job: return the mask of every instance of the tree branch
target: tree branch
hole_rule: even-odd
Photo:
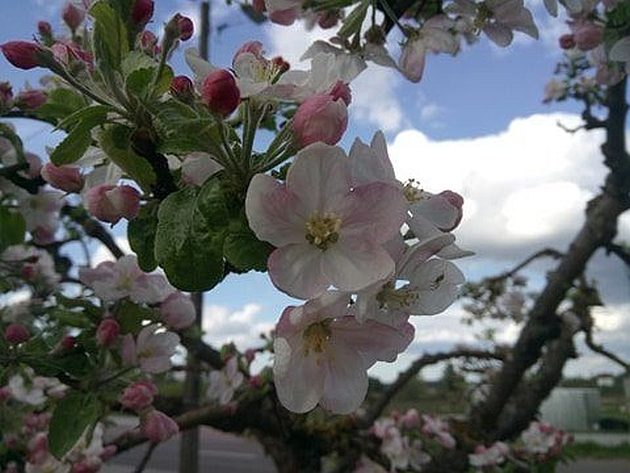
[[[112,236],[103,225],[96,220],[90,217],[85,210],[79,207],[74,207],[66,205],[62,208],[61,213],[67,216],[76,223],[81,226],[87,235],[100,241],[112,254],[117,259],[123,257],[124,253]]]
[[[398,378],[392,383],[382,395],[370,408],[360,423],[362,427],[367,428],[372,425],[377,418],[380,417],[384,410],[396,394],[425,367],[443,361],[455,358],[470,358],[503,360],[504,356],[500,353],[471,349],[462,348],[453,351],[433,354],[425,354],[413,362],[411,366],[399,374]]]
[[[607,254],[613,253],[623,261],[626,265],[630,267],[630,251],[624,247],[620,245],[615,244],[611,242],[611,243],[606,246]]]
[[[559,305],[563,301],[576,278],[584,272],[586,265],[596,250],[609,244],[615,237],[617,230],[617,220],[620,214],[630,207],[630,200],[628,196],[630,189],[630,163],[625,144],[625,127],[627,108],[625,100],[626,88],[626,77],[620,83],[608,89],[606,105],[610,108],[606,122],[607,138],[602,148],[605,158],[605,164],[612,170],[607,176],[603,192],[589,203],[586,210],[586,221],[573,241],[554,272],[550,274],[546,285],[536,300],[530,312],[528,321],[521,332],[512,352],[512,357],[504,363],[486,400],[473,414],[473,422],[479,431],[489,433],[491,437],[500,438],[497,428],[497,420],[514,392],[518,387],[525,372],[539,359],[542,347],[550,340],[560,335],[559,321],[555,314]]]
[[[559,252],[559,251],[552,248],[546,248],[531,255],[511,269],[505,272],[493,277],[488,278],[485,280],[492,281],[497,281],[508,278],[513,276],[530,264],[536,260],[544,257],[548,257],[554,259],[559,259],[563,257],[563,253]]]

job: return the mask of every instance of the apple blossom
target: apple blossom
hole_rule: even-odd
[[[156,324],[152,324],[142,328],[135,341],[132,335],[128,334],[123,337],[122,354],[123,360],[129,365],[133,366],[138,365],[142,371],[153,374],[165,372],[170,369],[171,365],[170,359],[174,354],[180,339],[178,335],[172,332],[162,329]]]
[[[244,375],[239,371],[238,364],[238,360],[236,356],[232,356],[226,363],[222,370],[214,370],[210,372],[209,381],[209,387],[207,393],[208,399],[215,400],[221,405],[227,405],[232,399],[236,390],[244,382]]]
[[[61,166],[56,166],[51,163],[46,163],[42,168],[41,175],[44,180],[56,188],[68,192],[80,192],[83,187],[83,180],[81,176],[80,170],[78,167],[65,165]]]
[[[314,143],[301,150],[288,172],[286,182],[282,184],[268,175],[258,174],[251,180],[246,199],[246,213],[251,228],[259,238],[277,247],[268,260],[269,274],[275,285],[288,294],[300,298],[315,297],[332,285],[343,291],[357,291],[389,276],[394,269],[394,262],[382,245],[398,233],[406,215],[406,203],[399,189],[384,183],[377,182],[352,188],[345,154],[341,149],[321,143]]]
[[[34,406],[42,405],[46,400],[48,395],[53,393],[63,387],[57,378],[53,378],[36,376],[31,368],[27,368],[26,370],[9,378],[8,386],[11,392],[11,396],[17,401]]]
[[[364,400],[368,387],[367,369],[377,361],[393,361],[412,341],[414,329],[409,323],[397,329],[371,321],[359,325],[354,318],[347,315],[349,299],[346,294],[331,291],[298,307],[286,307],[276,327],[274,343],[274,381],[279,399],[284,406],[291,411],[301,413],[310,411],[319,403],[322,407],[335,413],[345,414],[355,411]]]
[[[478,445],[475,449],[475,453],[467,455],[471,466],[481,468],[491,466],[498,466],[504,462],[509,451],[509,447],[503,442],[497,442],[492,445],[493,446],[487,447],[483,445]]]
[[[152,409],[142,416],[140,426],[142,434],[153,443],[159,443],[167,440],[179,432],[179,428],[176,422],[171,418],[162,412],[154,409]]]
[[[122,218],[131,219],[136,217],[140,208],[140,193],[133,187],[126,185],[119,186],[111,185],[99,185],[88,190],[85,197],[87,209],[94,216],[100,220],[115,224]]]
[[[422,432],[427,435],[435,437],[437,440],[444,448],[451,449],[455,448],[456,444],[456,439],[449,433],[449,424],[439,418],[428,415],[423,415],[422,418],[423,421]]]
[[[55,269],[54,261],[50,254],[44,250],[30,246],[19,245],[15,245],[7,248],[4,252],[0,254],[0,261],[9,264],[19,270],[19,275],[24,281],[37,286],[41,286],[42,289],[51,290],[56,287],[61,278]]]
[[[195,307],[190,298],[182,293],[178,291],[169,295],[160,305],[160,311],[163,322],[172,329],[181,330],[186,328],[193,324],[196,312]]]
[[[124,408],[133,410],[139,412],[147,408],[153,403],[154,397],[158,394],[158,390],[154,383],[148,379],[144,379],[136,382],[126,388],[120,396],[120,403]]]
[[[157,43],[158,42],[157,38],[154,33],[148,30],[144,30],[139,36],[139,42],[141,47],[144,52],[151,56],[152,56],[158,53],[160,48]]]
[[[190,18],[177,13],[173,18],[174,23],[175,22],[179,35],[179,39],[183,41],[187,41],[193,36],[194,30],[194,24]]]
[[[293,24],[299,15],[301,10],[302,0],[265,0],[265,6],[270,20],[275,23],[286,26]]]
[[[52,27],[50,23],[46,21],[39,21],[37,24],[37,29],[40,36],[44,38],[52,38]]]
[[[575,47],[576,46],[575,39],[573,35],[574,34],[563,34],[559,39],[559,46],[563,49],[571,49]]]
[[[174,290],[162,275],[145,273],[138,267],[136,255],[127,255],[114,262],[109,261],[100,263],[95,269],[85,268],[79,268],[79,278],[81,282],[94,290],[96,296],[107,301],[114,301],[128,297],[134,302],[151,304],[161,302]]]

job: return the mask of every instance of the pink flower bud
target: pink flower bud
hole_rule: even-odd
[[[604,35],[604,29],[601,25],[597,25],[589,21],[585,21],[579,23],[574,30],[574,38],[577,48],[583,51],[588,51],[598,46],[602,43]]]
[[[26,342],[30,339],[30,334],[28,329],[24,325],[17,323],[12,323],[7,326],[4,331],[4,337],[8,343],[13,344],[18,344]]]
[[[248,381],[249,385],[252,389],[257,389],[261,388],[264,384],[264,382],[263,378],[259,375],[255,375],[250,377]]]
[[[16,104],[19,108],[29,110],[34,110],[46,103],[47,99],[47,95],[44,91],[35,89],[21,91],[16,98]]]
[[[174,292],[167,297],[162,303],[160,307],[160,311],[163,321],[170,327],[176,330],[181,330],[190,326],[195,320],[196,311],[194,305],[189,297],[180,292]]]
[[[259,41],[248,41],[243,44],[236,52],[233,57],[232,65],[234,65],[240,55],[245,53],[249,53],[253,55],[259,59],[263,59],[263,44]]]
[[[77,7],[72,1],[68,1],[64,7],[62,14],[62,18],[64,21],[73,32],[78,28],[85,18],[85,11],[82,9]]]
[[[134,24],[142,27],[147,24],[152,17],[154,12],[154,0],[135,0],[132,10],[131,18]]]
[[[143,51],[148,54],[152,56],[159,52],[159,48],[157,44],[157,38],[154,33],[148,30],[144,30],[140,35],[140,45]]]
[[[76,345],[77,340],[74,336],[66,335],[61,341],[61,347],[65,350],[69,351],[74,349]]]
[[[62,165],[63,166],[56,166],[51,163],[46,163],[41,170],[41,177],[47,182],[56,188],[67,192],[76,193],[80,192],[83,186],[83,180],[78,167]]]
[[[105,462],[112,458],[116,453],[118,448],[116,445],[110,445],[112,444],[104,446],[99,456],[102,461]]]
[[[403,426],[408,429],[411,429],[419,427],[421,423],[420,420],[420,415],[416,409],[412,408],[407,411],[401,418],[400,420]]]
[[[464,198],[459,194],[453,191],[446,190],[439,193],[438,195],[443,198],[447,200],[450,204],[458,209],[462,209],[464,202]]]
[[[134,188],[126,185],[118,186],[103,184],[90,189],[86,194],[87,208],[90,213],[100,220],[114,224],[122,218],[132,219],[136,217],[140,208],[140,193]]]
[[[212,72],[205,78],[202,87],[202,102],[213,112],[226,116],[233,112],[237,107],[240,101],[240,91],[232,74],[226,70],[220,69]]]
[[[179,428],[176,422],[171,418],[160,411],[154,409],[142,416],[140,426],[142,434],[149,440],[154,443],[162,442],[170,438],[179,432]]]
[[[266,11],[266,6],[264,0],[253,0],[252,3],[252,7],[254,11],[260,14]]]
[[[194,24],[190,18],[179,14],[176,14],[175,16],[179,32],[179,40],[186,41],[192,37],[194,32]]]
[[[37,25],[38,33],[43,37],[48,38],[52,37],[52,27],[50,23],[45,21],[39,21]]]
[[[170,93],[175,97],[184,102],[190,102],[194,97],[194,85],[191,79],[186,76],[177,76],[172,79],[170,86]]]
[[[286,26],[293,24],[299,15],[300,11],[300,7],[295,7],[283,10],[278,10],[274,11],[269,14],[269,19],[274,23]]]
[[[4,402],[11,398],[12,394],[11,388],[7,386],[2,386],[4,387],[0,387],[0,402]]]
[[[343,100],[335,100],[331,95],[325,94],[312,96],[302,103],[299,107],[294,116],[293,123],[293,130],[296,141],[299,145],[303,147],[319,141],[332,145],[336,144],[342,137],[347,127],[348,121],[347,109]]]
[[[27,151],[25,154],[25,158],[29,166],[27,173],[30,178],[35,178],[39,177],[41,172],[42,166],[42,162],[40,158],[36,155]]]
[[[333,10],[330,11],[326,11],[318,15],[318,19],[317,21],[319,26],[323,29],[329,29],[335,27],[338,23],[340,16],[339,11]]]
[[[245,359],[248,364],[251,364],[255,358],[257,353],[255,349],[250,349],[252,348],[245,350],[244,357]]]
[[[11,41],[0,45],[0,48],[6,59],[15,67],[26,70],[41,66],[40,60],[38,57],[43,51],[42,47],[38,44],[33,42],[19,41]]]
[[[116,320],[112,318],[105,318],[99,325],[96,331],[96,336],[97,344],[101,346],[107,347],[113,344],[117,338],[120,333],[120,326]]]
[[[563,50],[573,49],[576,45],[575,39],[573,34],[563,34],[559,39],[559,45]]]
[[[341,81],[337,81],[328,94],[332,96],[334,100],[342,99],[347,106],[351,104],[352,96],[351,91],[348,85]]]
[[[136,411],[140,411],[150,406],[153,402],[154,396],[158,394],[158,389],[152,381],[148,380],[141,380],[127,387],[123,392],[120,399],[120,402],[123,407],[129,409]]]

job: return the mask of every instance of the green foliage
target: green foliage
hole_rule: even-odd
[[[98,105],[78,110],[66,118],[60,123],[60,127],[71,130],[66,137],[52,152],[50,158],[55,165],[72,164],[82,157],[92,142],[91,130],[97,126],[104,124],[107,118],[109,107]]]
[[[131,249],[135,252],[138,258],[138,264],[142,270],[148,272],[152,271],[156,268],[157,264],[154,251],[155,245],[155,238],[158,220],[157,215],[158,207],[157,203],[151,203],[142,206],[137,217],[130,221],[127,228],[127,234]]]
[[[219,178],[215,177],[208,180],[201,189],[185,188],[168,196],[160,206],[158,214],[158,223],[155,241],[155,253],[157,261],[164,270],[170,282],[179,289],[190,291],[202,291],[210,289],[220,282],[224,276],[223,244],[229,222],[229,215]]]
[[[53,413],[49,428],[48,439],[50,452],[57,458],[60,459],[73,447],[88,428],[92,427],[97,421],[99,417],[101,407],[99,401],[90,393],[81,393],[73,392],[60,401],[57,405]]]
[[[107,75],[112,71],[119,70],[122,60],[127,56],[129,49],[128,34],[124,23],[119,15],[112,6],[104,1],[98,1],[90,8],[90,14],[94,19],[94,23],[92,40],[96,58],[99,69]]]
[[[123,125],[114,125],[105,128],[99,135],[99,143],[101,147],[111,160],[121,168],[128,176],[136,181],[146,191],[150,190],[151,186],[155,184],[156,180],[156,175],[149,163],[142,157],[135,153],[131,147],[131,142],[130,137],[133,130]]]
[[[228,235],[226,237],[223,249],[226,260],[239,270],[244,272],[252,270],[261,271],[266,271],[267,267],[267,260],[274,247],[268,243],[258,240],[254,233],[250,230],[244,218],[237,221],[233,221]]]
[[[48,93],[47,102],[33,112],[36,116],[44,120],[57,123],[76,112],[83,110],[87,105],[85,98],[80,94],[68,88],[59,87],[54,89]],[[65,126],[58,125],[58,127],[67,130]]]
[[[12,211],[4,207],[0,206],[0,253],[4,251],[9,246],[24,243],[26,227],[24,219],[20,213]]]
[[[359,32],[364,21],[369,7],[371,3],[370,1],[364,0],[356,6],[343,22],[343,25],[337,34],[342,38],[349,38],[354,34]]]
[[[145,320],[153,320],[156,315],[153,309],[143,307],[127,300],[122,300],[117,306],[115,310],[116,318],[119,321],[121,329],[121,333],[125,334],[130,333],[134,334],[138,333],[142,326],[142,322]]]

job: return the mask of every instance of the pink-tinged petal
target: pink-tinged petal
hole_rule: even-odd
[[[484,33],[488,36],[488,38],[496,44],[501,47],[507,47],[511,43],[513,38],[513,34],[511,30],[507,27],[501,24],[493,23],[491,24],[487,24],[483,29]]]
[[[462,217],[462,212],[461,205],[459,208],[451,203],[445,196],[438,194],[419,201],[411,206],[411,211],[414,215],[419,214],[431,221],[435,226],[444,231],[451,231],[458,225]]]
[[[441,258],[450,260],[465,257],[471,256],[475,254],[473,251],[461,249],[459,246],[454,243],[447,246],[435,255]]]
[[[368,385],[368,376],[363,364],[363,359],[357,352],[343,344],[331,344],[329,356],[325,363],[325,379],[324,390],[320,405],[331,412],[338,414],[348,414],[359,408],[366,396]]]
[[[275,386],[278,397],[283,406],[292,412],[303,413],[310,411],[316,406],[322,395],[324,388],[324,372],[319,365],[315,356],[305,356],[300,346],[292,346],[285,338],[275,338],[274,343],[274,362],[273,369]]]
[[[380,182],[375,182],[370,184],[359,186],[345,199],[342,209],[340,209],[342,222],[340,233],[340,239],[356,239],[376,243],[385,243],[400,233],[400,229],[407,216],[407,202],[403,195],[401,190],[391,185]]]
[[[386,142],[383,133],[379,131],[374,135],[370,147],[357,138],[353,144],[349,154],[351,165],[352,180],[353,186],[356,186],[378,181],[394,185],[399,185],[395,175],[393,167],[388,155]]]
[[[173,293],[175,289],[169,284],[165,277],[159,274],[141,274],[134,282],[133,287],[130,293],[130,297],[134,302],[152,304],[158,303],[164,301],[169,295]]]
[[[308,216],[302,215],[298,199],[286,189],[285,185],[271,177],[263,174],[258,174],[251,180],[248,190],[246,200],[246,213],[250,227],[258,238],[279,247],[295,243],[301,243],[305,241],[305,223]]]
[[[388,278],[395,269],[394,262],[388,253],[380,246],[346,240],[340,241],[322,253],[321,264],[321,270],[326,277],[335,287],[342,291],[353,292],[363,289],[378,281]]]
[[[350,190],[350,176],[347,168],[346,157],[342,149],[319,142],[310,145],[298,152],[297,157],[287,173],[287,186],[290,192],[298,196],[308,216],[315,212],[335,211],[338,203]]]
[[[458,286],[465,282],[465,278],[462,272],[452,263],[448,261],[439,259],[432,259],[417,268],[414,273],[408,276],[410,281],[410,288],[417,293],[418,297],[414,304],[409,308],[410,312],[415,315],[433,315],[443,311],[452,304],[459,294],[459,290]]]
[[[417,267],[442,250],[450,245],[455,241],[455,237],[449,233],[439,233],[435,235],[417,243],[407,248],[403,257],[398,261],[397,270],[399,274],[412,274]]]
[[[399,354],[405,351],[413,339],[415,329],[410,323],[406,322],[402,324],[397,328],[374,321],[369,320],[362,324],[357,323],[353,317],[346,317],[335,320],[331,326],[334,342],[351,348],[361,354],[366,369],[373,365],[376,361],[394,362]]]
[[[268,260],[269,275],[275,286],[292,297],[306,299],[318,296],[331,285],[322,272],[321,263],[323,252],[309,243],[291,245],[276,249],[270,256]]]
[[[347,315],[350,298],[349,294],[337,291],[330,290],[325,292],[317,298],[311,299],[301,306],[288,306],[283,312],[276,326],[275,331],[276,335],[280,337],[288,338],[297,333],[302,331],[310,324],[329,318],[343,317]]]

